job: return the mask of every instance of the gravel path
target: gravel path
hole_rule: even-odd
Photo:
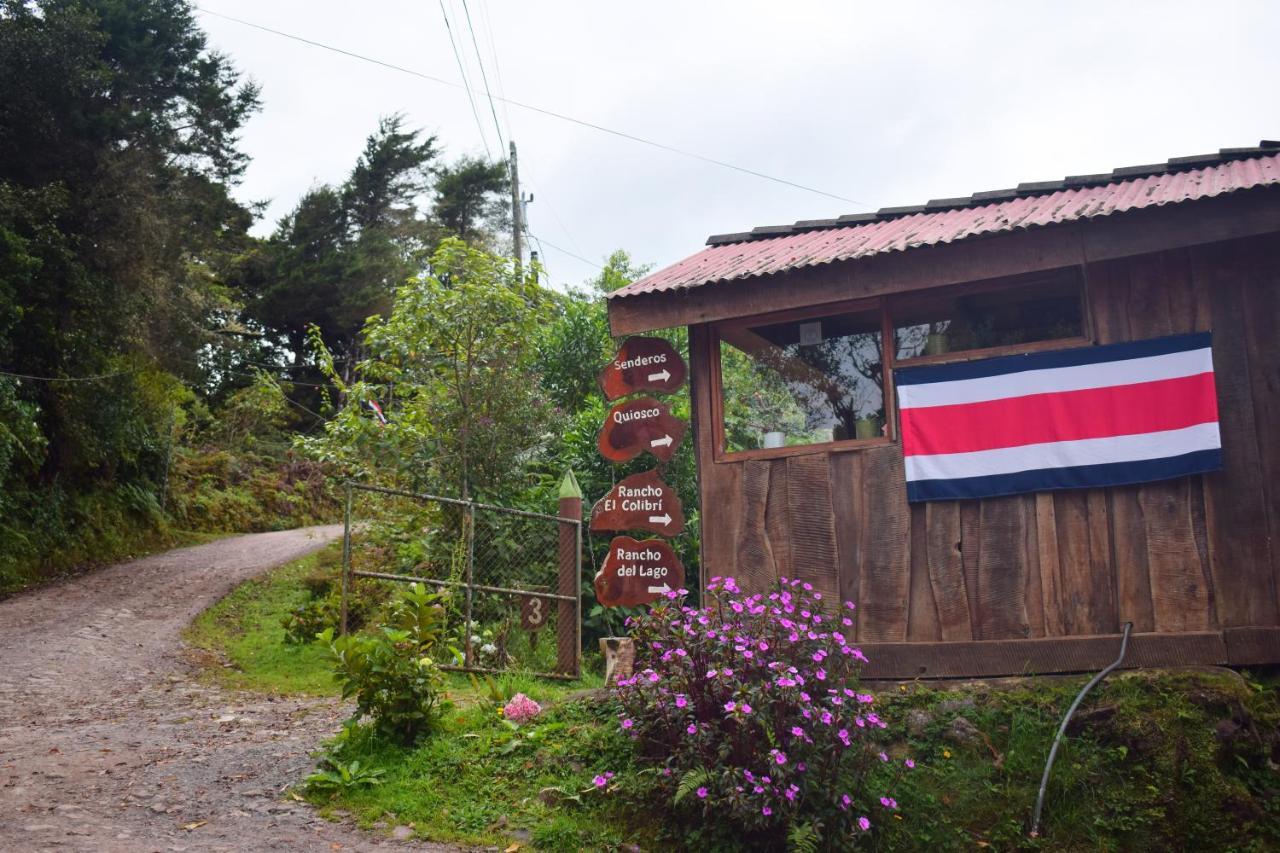
[[[313,766],[309,753],[337,728],[346,711],[338,702],[231,693],[197,682],[192,652],[182,645],[179,634],[197,614],[249,577],[313,551],[342,534],[337,525],[235,537],[121,564],[0,602],[0,851],[67,849],[100,851],[275,850],[451,849],[398,841],[319,819],[306,804],[284,798],[282,791]]]

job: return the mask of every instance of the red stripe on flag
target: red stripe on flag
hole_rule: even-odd
[[[968,452],[1050,442],[1099,438],[1178,429],[1218,420],[1216,389],[1212,371],[1195,375],[1150,382],[935,407],[905,408],[900,411],[904,456]]]

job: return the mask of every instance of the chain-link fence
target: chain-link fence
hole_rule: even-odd
[[[581,670],[581,519],[525,511],[468,501],[348,482],[342,577],[342,632],[360,629],[364,614],[376,607],[387,583],[422,583],[449,593],[446,608],[446,645],[456,659],[444,668],[487,673],[516,669],[553,677],[578,678]]]

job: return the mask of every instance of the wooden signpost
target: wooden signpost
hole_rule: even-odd
[[[656,471],[647,471],[624,478],[604,497],[597,501],[591,512],[590,532],[611,532],[633,530],[645,530],[669,537],[679,535],[683,530],[685,521],[681,502],[674,489],[663,482]]]
[[[611,401],[641,391],[651,391],[671,393],[679,389],[685,380],[687,371],[684,361],[669,342],[661,338],[643,337],[632,337],[625,341],[614,358],[599,377],[599,384],[607,400]]]
[[[633,606],[654,602],[668,592],[684,588],[684,567],[670,544],[659,539],[638,540],[625,534],[612,538],[606,558],[594,581],[597,600],[604,607]],[[597,502],[592,511],[590,529],[594,532],[648,531],[668,538],[684,531],[684,510],[674,489],[663,482],[657,469],[626,477]],[[605,459],[615,463],[625,462],[647,451],[661,462],[670,461],[684,436],[686,424],[672,415],[667,406],[650,396],[641,396],[613,405],[598,436],[598,448]],[[633,337],[626,340],[599,378],[599,386],[610,401],[642,391],[670,393],[681,387],[687,375],[687,366],[671,344],[660,338]],[[629,640],[616,638],[621,645]]]
[[[608,554],[600,571],[595,578],[595,586],[598,602],[607,607],[632,606],[653,602],[670,591],[684,588],[684,567],[669,543],[658,539],[637,540],[626,535],[616,537],[611,541]]]
[[[640,397],[614,406],[609,412],[598,437],[598,447],[601,454],[611,462],[622,463],[647,451],[663,462],[669,461],[683,438],[687,426],[672,415],[666,405],[651,397]]]

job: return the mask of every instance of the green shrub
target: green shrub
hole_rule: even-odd
[[[898,811],[890,789],[913,760],[889,760],[880,733],[888,725],[879,717],[874,697],[859,688],[858,675],[863,655],[852,643],[852,603],[833,613],[808,583],[784,580],[771,595],[741,595],[733,580],[714,578],[707,589],[705,608],[686,607],[676,592],[631,623],[636,649],[635,675],[618,683],[618,695],[623,707],[622,729],[635,739],[639,756],[656,769],[657,793],[673,805],[672,819],[682,822],[706,844],[728,844],[767,849],[784,846],[817,849],[849,849]]]
[[[329,645],[335,661],[335,677],[341,686],[343,698],[355,698],[357,706],[350,723],[369,716],[378,734],[397,743],[409,745],[432,730],[438,720],[442,679],[437,665],[430,655],[439,642],[444,612],[444,595],[429,592],[420,584],[415,583],[406,588],[395,603],[389,624],[372,634],[350,634],[334,638],[331,628],[320,635]]]

